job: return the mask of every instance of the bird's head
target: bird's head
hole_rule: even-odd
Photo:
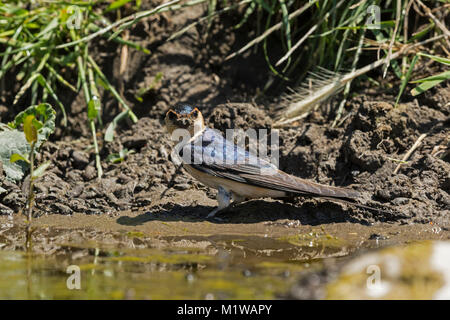
[[[168,110],[165,117],[165,123],[167,131],[172,134],[174,130],[179,129],[183,129],[188,130],[191,136],[193,136],[197,133],[201,131],[205,128],[204,119],[199,109],[186,104],[180,104]]]

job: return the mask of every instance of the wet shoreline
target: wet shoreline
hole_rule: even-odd
[[[33,222],[32,245],[27,254],[25,243],[26,236],[24,219],[18,216],[0,216],[1,269],[7,276],[0,283],[0,297],[9,299],[74,298],[121,299],[207,299],[270,299],[287,297],[299,281],[313,273],[326,272],[368,252],[376,252],[381,248],[406,245],[427,240],[450,240],[450,229],[431,224],[417,224],[403,225],[383,223],[368,225],[347,222],[316,225],[302,225],[296,220],[284,219],[254,223],[241,223],[198,221],[164,221],[148,219],[146,212],[123,212],[115,216],[75,214],[71,216],[51,215],[36,218]],[[69,275],[65,270],[72,265],[80,266],[82,285],[81,290],[68,290],[65,283]],[[123,221],[135,221],[126,225]]]

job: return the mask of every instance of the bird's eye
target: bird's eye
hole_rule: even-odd
[[[193,117],[195,117],[195,119],[198,115],[198,111],[196,108],[192,113]]]
[[[176,119],[177,117],[177,116],[173,111],[169,111],[168,114],[168,118],[172,120]]]

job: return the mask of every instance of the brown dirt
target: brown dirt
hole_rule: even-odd
[[[250,102],[265,84],[267,67],[261,54],[248,54],[225,63],[226,54],[241,46],[245,38],[240,32],[226,32],[236,23],[231,16],[215,22],[206,39],[202,27],[194,29],[175,41],[169,42],[163,41],[173,32],[204,13],[201,8],[182,13],[170,13],[143,21],[132,30],[130,39],[142,42],[153,52],[149,56],[131,50],[127,73],[122,79],[115,74],[119,60],[118,47],[99,57],[103,66],[111,66],[107,75],[119,83],[123,82],[124,95],[141,119],[134,125],[122,124],[113,143],[100,142],[104,173],[102,180],[97,180],[89,133],[85,124],[82,95],[71,97],[71,131],[55,133],[55,140],[46,144],[38,160],[50,159],[52,164],[47,174],[37,183],[36,211],[39,215],[56,214],[93,214],[120,215],[124,212],[138,212],[161,216],[161,221],[202,221],[215,204],[215,191],[201,185],[183,171],[178,172],[170,160],[171,145],[161,123],[161,118],[167,108],[180,101],[189,101],[203,109],[210,125],[222,130],[229,128],[269,128],[275,115],[271,111],[277,99]],[[399,224],[432,222],[442,226],[450,225],[450,160],[448,155],[443,158],[433,153],[436,146],[449,147],[450,86],[444,84],[432,90],[419,99],[393,107],[395,92],[381,93],[373,89],[363,89],[346,104],[347,119],[338,128],[330,128],[335,114],[329,110],[336,106],[336,101],[331,101],[304,120],[280,131],[280,169],[306,179],[337,186],[351,186],[363,192],[365,204],[385,209],[390,213],[379,213],[327,200],[299,198],[290,203],[265,199],[246,202],[220,215],[225,223],[249,225],[286,219],[312,225],[337,222],[352,222],[364,224],[386,221]],[[20,212],[25,203],[24,189],[2,178],[0,167],[0,179],[7,192],[0,195],[0,215]],[[422,133],[427,133],[427,137],[397,174],[392,174],[398,163],[391,159],[401,159]],[[159,86],[144,96],[144,103],[139,103],[133,96],[151,83],[159,71],[163,73],[163,80]],[[103,99],[105,124],[116,114],[117,104],[107,94]],[[122,163],[114,164],[106,162],[107,156],[124,148],[135,150]],[[0,108],[0,118],[3,122],[12,116]],[[100,41],[99,48],[107,45]]]
[[[348,221],[363,223],[371,223],[377,221],[390,221],[402,223],[431,221],[441,225],[448,225],[450,200],[448,192],[450,165],[447,159],[441,159],[430,154],[434,147],[445,143],[448,136],[445,121],[447,116],[442,112],[411,103],[394,109],[390,104],[383,102],[365,102],[360,104],[354,116],[345,123],[344,128],[331,129],[327,126],[308,121],[295,128],[281,130],[280,168],[295,175],[327,184],[340,185],[352,185],[365,193],[367,205],[390,207],[393,213],[389,215],[376,213],[320,199],[298,199],[292,204],[269,200],[256,200],[245,203],[221,215],[225,221],[235,223],[255,223],[269,220],[290,219],[299,219],[302,224],[313,224]],[[70,142],[48,143],[44,148],[43,157],[51,159],[53,164],[49,171],[37,184],[36,208],[40,214],[58,213],[113,214],[124,210],[143,211],[167,215],[173,220],[192,221],[204,220],[207,213],[215,204],[215,191],[205,187],[183,172],[178,172],[170,160],[170,141],[158,120],[142,117],[131,129],[123,131],[115,142],[102,148],[104,155],[126,148],[137,151],[120,164],[109,164],[104,160],[105,175],[99,182],[96,178],[93,159],[84,149],[89,143],[86,139]],[[210,117],[210,123],[220,127],[228,122],[230,115],[236,116],[239,121],[264,128],[270,120],[260,108],[247,104],[226,104],[218,107]],[[9,192],[2,197],[3,206],[18,212],[24,205],[24,193],[14,184],[4,181],[3,185]],[[427,137],[408,163],[401,168],[398,174],[392,174],[397,164],[388,158],[401,158],[422,132],[428,133]]]

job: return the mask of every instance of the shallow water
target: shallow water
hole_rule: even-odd
[[[116,223],[117,219],[103,216],[63,217],[53,216],[47,219],[36,219],[31,237],[31,250],[25,244],[27,237],[25,225],[18,219],[0,218],[0,299],[265,299],[284,298],[296,283],[313,272],[320,271],[348,260],[361,252],[385,246],[407,243],[412,240],[437,239],[450,239],[449,231],[430,225],[403,226],[384,224],[369,226],[349,223],[306,226],[291,221],[251,224],[214,224],[207,222],[169,222],[153,221],[127,227]],[[75,275],[79,269],[79,279]]]
[[[322,259],[332,256],[346,255],[349,251],[339,246],[339,241],[327,235],[311,233],[299,237],[279,238],[215,236],[211,239],[214,245],[204,249],[193,248],[133,249],[106,249],[78,246],[63,246],[48,254],[29,253],[22,251],[0,251],[0,299],[6,299],[246,299],[269,299],[276,298],[287,291],[303,270],[310,270],[320,267]],[[74,271],[70,272],[70,266],[80,269],[80,289],[68,289],[78,284],[74,279]],[[178,241],[177,237],[171,237],[170,241]],[[198,237],[194,241],[201,242],[202,238]]]

